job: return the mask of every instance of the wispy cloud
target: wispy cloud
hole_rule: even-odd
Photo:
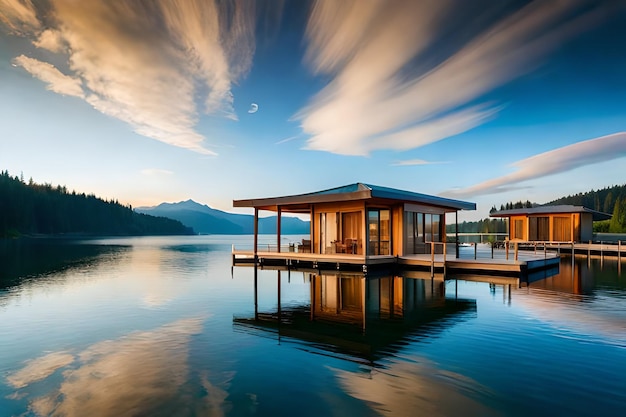
[[[274,143],[277,145],[289,142],[301,137],[303,136],[301,135],[294,135],[296,136],[291,136],[283,139],[276,142]]]
[[[319,1],[315,3],[307,27],[308,47],[305,58],[314,73],[331,75],[331,81],[295,116],[300,121],[304,133],[310,136],[306,148],[342,154],[365,155],[377,149],[405,150],[415,148],[459,134],[484,123],[494,117],[501,108],[489,103],[475,104],[483,95],[532,69],[554,47],[585,28],[596,18],[596,11],[584,11],[585,1],[535,2],[493,23],[480,33],[475,28],[474,19],[458,17],[464,12],[457,1],[346,1]],[[434,60],[433,50],[441,51],[443,27],[450,23],[452,16],[457,24],[456,33],[463,34],[463,39],[455,39],[462,46],[442,58],[437,56],[439,64],[427,66]],[[494,20],[492,15],[475,16],[485,21]]]
[[[81,84],[81,80],[64,74],[51,64],[21,55],[12,61],[14,65],[23,67],[27,71],[37,78],[47,84],[46,88],[54,92],[64,95],[68,95],[83,98],[85,97]]]
[[[35,9],[32,2],[29,0],[0,0],[0,20],[9,30],[12,33],[20,35],[29,33],[40,28],[40,24],[37,18]]]
[[[153,168],[150,168],[141,170],[141,174],[148,176],[159,176],[168,175],[168,176],[173,174],[173,172],[168,170],[162,169]]]
[[[140,134],[172,145],[211,155],[216,154],[207,148],[206,139],[195,129],[200,112],[237,120],[233,105],[232,86],[249,72],[255,47],[254,37],[255,17],[254,3],[246,1],[178,1],[130,2],[50,0],[47,13],[39,13],[30,1],[0,0],[0,20],[11,33],[29,37],[37,47],[46,49],[66,59],[70,79],[80,79],[84,90],[84,99],[99,111],[128,123]],[[68,94],[67,89],[55,89],[61,79],[52,66],[31,58],[30,66],[21,66],[47,83],[51,90]],[[47,65],[47,73],[41,70]]]
[[[391,164],[393,166],[413,166],[428,165],[443,164],[450,163],[448,162],[442,162],[428,161],[420,159],[410,159],[412,160],[408,160],[398,161]]]
[[[499,193],[527,187],[520,183],[526,181],[564,172],[585,166],[616,159],[626,157],[626,131],[613,134],[580,142],[530,157],[511,164],[517,170],[513,173],[478,184],[464,189],[447,191],[444,195],[452,197],[465,197]]]

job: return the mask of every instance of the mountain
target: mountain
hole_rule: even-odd
[[[254,230],[254,216],[249,215],[229,213],[200,204],[192,200],[175,203],[163,203],[154,207],[139,207],[134,210],[140,213],[170,218],[179,221],[185,225],[193,228],[195,232],[203,234],[252,234]],[[308,234],[310,229],[310,222],[300,220],[299,218],[282,216],[281,221],[282,234]],[[276,234],[276,216],[259,218],[259,234]]]

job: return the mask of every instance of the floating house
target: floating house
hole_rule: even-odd
[[[498,211],[491,214],[490,217],[509,218],[509,240],[526,241],[571,242],[587,242],[593,239],[593,221],[606,220],[610,219],[612,215],[592,210],[583,206],[565,205],[556,206],[545,206]]]
[[[476,210],[475,203],[455,200],[391,188],[359,183],[306,194],[233,201],[234,207],[254,207],[255,219],[255,252],[257,247],[258,216],[260,210],[277,212],[278,240],[277,249],[280,253],[280,225],[282,213],[309,214],[311,221],[310,237],[302,240],[293,250],[300,253],[324,254],[329,255],[340,254],[344,257],[351,255],[357,257],[388,256],[399,256],[429,253],[433,246],[431,242],[446,242],[445,221],[445,213],[456,213],[460,210]]]

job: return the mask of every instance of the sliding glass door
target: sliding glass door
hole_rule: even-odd
[[[390,244],[390,210],[386,209],[368,209],[368,255],[390,255],[391,251]]]

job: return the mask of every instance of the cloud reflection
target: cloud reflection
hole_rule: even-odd
[[[490,395],[489,391],[475,381],[456,373],[441,370],[421,358],[419,363],[404,361],[394,363],[384,369],[374,369],[366,377],[362,374],[338,369],[334,370],[340,384],[348,394],[368,404],[375,411],[382,415],[397,416],[422,415],[435,416],[458,415],[478,415],[483,416],[498,415],[498,413],[485,406],[486,397]]]
[[[232,375],[214,384],[215,376],[203,375],[202,382],[207,394],[199,400],[195,393],[185,393],[185,384],[189,381],[188,346],[192,336],[201,332],[204,318],[190,318],[177,321],[152,331],[137,332],[116,340],[110,340],[98,343],[75,355],[64,352],[54,353],[29,362],[24,368],[8,376],[7,381],[15,388],[26,390],[32,383],[43,380],[59,369],[63,369],[61,385],[41,397],[29,398],[31,411],[37,415],[92,416],[98,417],[128,415],[168,415],[181,414],[223,415],[227,387]],[[15,393],[13,398],[20,398],[19,393]]]

